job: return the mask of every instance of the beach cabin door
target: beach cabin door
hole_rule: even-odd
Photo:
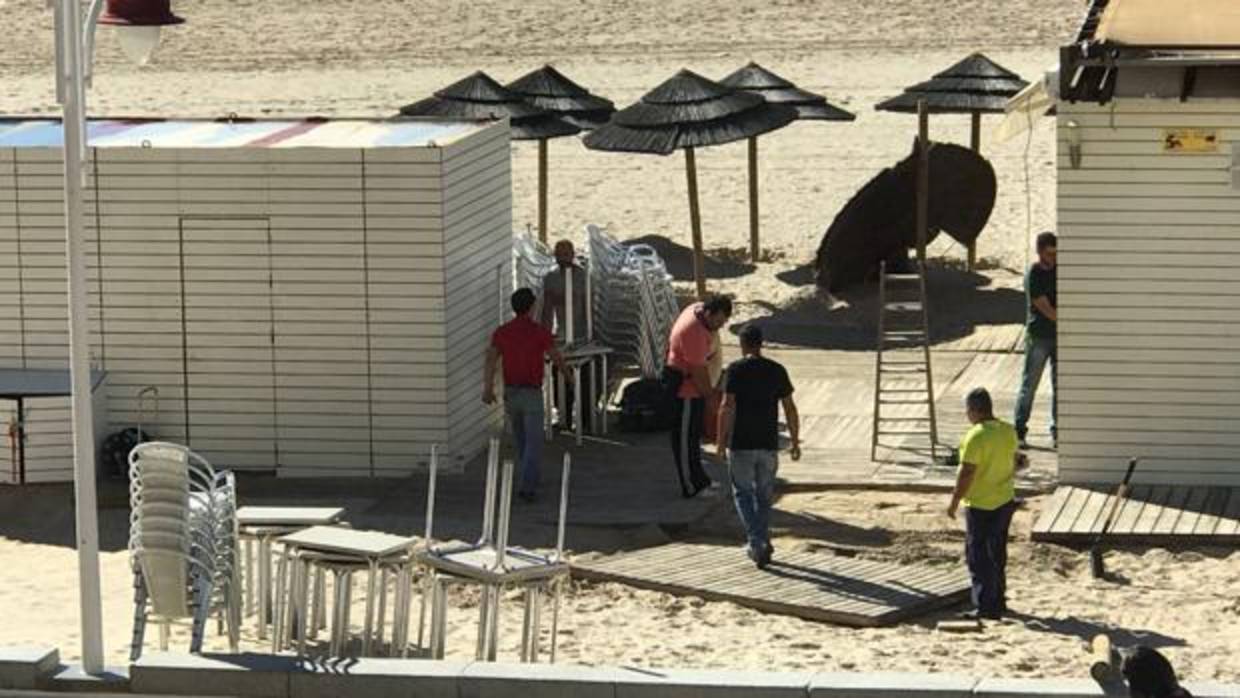
[[[273,471],[277,468],[274,329],[272,294],[271,226],[267,217],[181,217],[180,223],[184,380],[186,403],[186,429],[189,445],[219,468]]]

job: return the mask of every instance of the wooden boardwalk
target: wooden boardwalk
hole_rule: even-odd
[[[817,553],[778,553],[766,571],[758,571],[739,546],[717,546],[675,543],[572,564],[572,576],[582,579],[621,583],[634,587],[680,595],[695,596],[711,601],[725,601],[767,612],[844,625],[866,627],[887,625],[968,599],[969,580],[963,567],[913,567]]]
[[[1181,542],[1231,544],[1240,542],[1240,488],[1197,486],[1135,486],[1120,507],[1108,536],[1110,542],[1148,544]],[[1100,531],[1114,503],[1113,493],[1100,488],[1062,486],[1056,489],[1033,528],[1032,539],[1036,541],[1071,543],[1088,543]]]

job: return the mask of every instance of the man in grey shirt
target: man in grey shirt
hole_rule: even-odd
[[[544,276],[541,321],[544,326],[554,331],[557,340],[566,350],[569,345],[585,342],[587,338],[587,318],[586,269],[576,263],[576,256],[573,244],[567,240],[559,240],[554,247],[554,256],[558,267]],[[593,378],[588,371],[583,371],[580,386],[583,401],[582,420],[584,429],[589,430],[591,426],[591,412],[588,406],[593,404]],[[561,428],[570,429],[574,395],[570,391],[565,390],[565,404],[560,404],[558,390],[555,395],[556,407],[559,412]],[[567,333],[566,309],[567,301],[567,269],[572,269],[573,335],[570,341],[566,341]],[[552,374],[555,379],[559,374]]]

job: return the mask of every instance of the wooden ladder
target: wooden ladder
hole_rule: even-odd
[[[925,278],[919,263],[913,273],[887,273],[885,261],[880,266],[878,309],[878,329],[871,456],[871,461],[876,460],[881,436],[922,436],[928,439],[932,463],[937,461],[937,429],[928,330]]]

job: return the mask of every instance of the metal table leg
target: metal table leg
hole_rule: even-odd
[[[573,365],[574,386],[573,384],[574,403],[571,411],[574,422],[576,445],[581,446],[583,442],[583,434],[584,428],[582,416],[583,411],[582,409],[581,364],[578,363]]]

